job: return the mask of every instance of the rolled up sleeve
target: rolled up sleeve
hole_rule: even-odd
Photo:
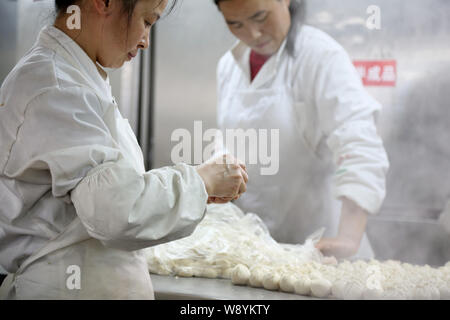
[[[344,50],[332,50],[324,56],[318,69],[315,95],[315,99],[318,110],[320,127],[327,138],[326,142],[333,153],[335,165],[337,169],[334,177],[335,193],[336,198],[344,196],[352,200],[371,214],[377,214],[385,198],[386,188],[386,176],[389,165],[388,158],[381,139],[376,129],[376,118],[381,109],[381,105],[369,95],[363,86],[360,78],[350,59]]]

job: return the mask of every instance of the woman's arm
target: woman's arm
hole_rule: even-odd
[[[355,255],[358,250],[365,231],[368,217],[368,213],[354,202],[345,197],[341,199],[343,202],[338,232],[337,236],[333,238],[323,238],[315,245],[325,256],[334,256],[337,258],[343,258]]]

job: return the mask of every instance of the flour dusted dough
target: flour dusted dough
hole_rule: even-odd
[[[245,265],[239,264],[232,270],[231,277],[232,283],[236,285],[247,285],[248,282],[250,277],[250,271]]]
[[[280,282],[280,289],[284,292],[291,293],[295,292],[295,283],[297,279],[294,275],[290,274],[285,274],[281,277]]]
[[[300,295],[304,295],[306,296],[310,295],[311,291],[311,281],[308,277],[304,277],[297,280],[294,285],[294,292]]]
[[[319,298],[323,298],[328,297],[331,293],[331,291],[332,283],[326,279],[322,278],[317,278],[312,280],[310,284],[311,292],[313,296]]]
[[[342,280],[336,280],[332,285],[331,292],[332,290],[332,296],[338,299],[344,299],[344,294],[345,290],[346,282]]]
[[[250,286],[254,287],[259,288],[263,287],[263,279],[267,271],[264,270],[266,269],[259,267],[253,267],[251,271],[251,275],[249,279],[249,282]]]
[[[346,300],[358,300],[362,299],[364,289],[362,285],[361,285],[357,282],[350,282],[345,285],[343,294],[343,298]]]
[[[279,273],[275,272],[276,273],[266,273],[263,278],[263,287],[268,290],[277,290],[279,289],[279,285],[280,279],[281,278]]]
[[[375,288],[371,288],[365,287],[363,293],[363,299],[366,300],[378,300],[382,299],[384,293],[382,289]]]

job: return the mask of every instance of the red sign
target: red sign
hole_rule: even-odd
[[[353,63],[361,77],[364,85],[367,86],[380,86],[395,87],[397,79],[397,64],[395,60],[390,60],[388,61],[353,61]]]

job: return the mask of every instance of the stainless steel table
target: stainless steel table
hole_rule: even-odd
[[[318,300],[310,297],[276,291],[270,291],[258,288],[254,288],[247,286],[236,286],[231,283],[231,280],[223,279],[189,278],[166,276],[151,274],[151,278],[153,283],[155,294],[155,298],[159,300],[176,300],[180,299],[193,300]]]

